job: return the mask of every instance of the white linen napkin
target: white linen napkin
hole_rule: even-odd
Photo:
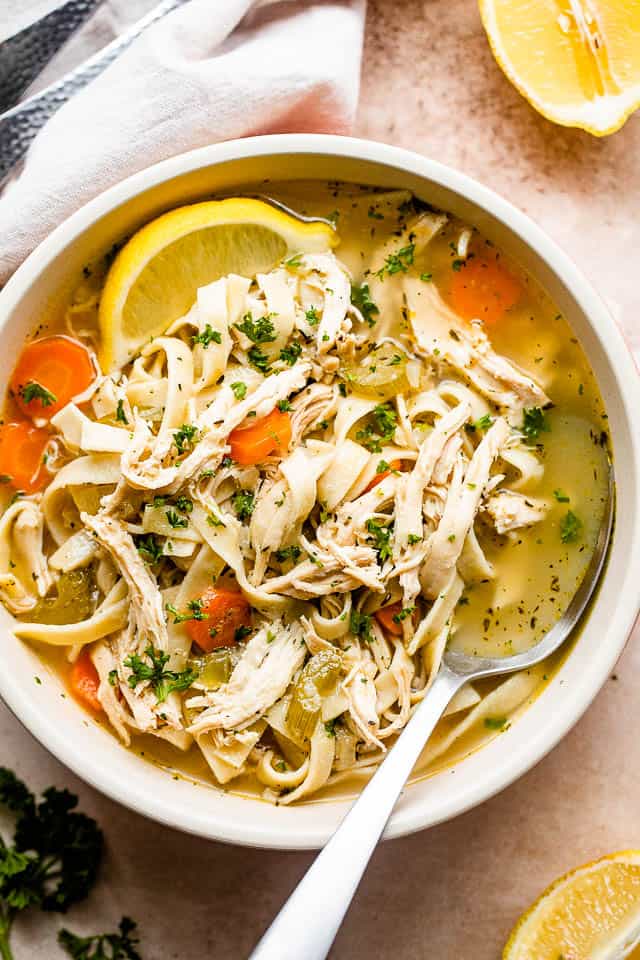
[[[349,133],[357,105],[365,0],[193,0],[144,32],[114,64],[67,103],[49,121],[33,142],[20,175],[6,187],[0,199],[0,282],[4,282],[28,254],[60,222],[94,196],[129,175],[157,161],[209,143],[254,134],[281,132],[318,132]]]

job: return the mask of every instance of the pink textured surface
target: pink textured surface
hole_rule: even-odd
[[[592,708],[558,748],[517,784],[469,814],[425,833],[383,845],[377,852],[331,956],[337,960],[495,960],[514,920],[547,883],[572,866],[617,848],[640,847],[640,822],[638,818],[640,701],[634,683],[640,672],[638,632]],[[395,143],[454,165],[502,193],[536,219],[575,259],[612,307],[640,347],[640,297],[637,274],[640,245],[640,116],[631,119],[620,133],[600,142],[579,131],[557,128],[538,116],[509,85],[491,58],[473,0],[370,0],[358,135]],[[310,862],[310,855],[257,852],[198,841],[152,824],[104,799],[74,779],[30,738],[4,708],[0,708],[0,763],[8,763],[36,785],[65,784],[80,792],[83,806],[96,814],[108,834],[109,854],[99,893],[67,919],[72,929],[109,929],[125,911],[140,921],[145,959],[236,960],[246,954]],[[16,957],[49,960],[57,954],[53,943],[54,919],[18,928]]]

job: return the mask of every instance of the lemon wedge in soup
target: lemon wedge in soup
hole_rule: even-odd
[[[263,201],[245,198],[231,198],[194,204],[170,211],[141,228],[120,251],[109,271],[101,297],[99,316],[101,338],[100,361],[103,371],[108,372],[123,366],[147,340],[164,332],[172,322],[187,312],[195,301],[198,288],[230,273],[251,277],[270,270],[282,259],[292,255],[327,251],[338,244],[338,237],[332,227],[321,221],[304,222]]]
[[[503,960],[619,960],[626,958],[637,960],[640,956],[640,850],[628,850],[608,856],[579,868],[562,877],[546,890],[518,922],[503,953]]]
[[[479,0],[482,19],[496,60],[506,75],[531,104],[547,118],[559,124],[578,127],[598,136],[615,132],[640,105],[640,2],[636,0],[544,0],[538,3],[527,0]]]

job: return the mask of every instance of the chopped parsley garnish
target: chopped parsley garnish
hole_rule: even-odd
[[[550,428],[543,411],[540,407],[533,407],[523,409],[523,421],[521,429],[528,442],[534,442],[538,439],[540,432],[549,432]]]
[[[399,624],[412,615],[415,610],[415,606],[403,607],[400,612],[393,615],[392,619],[394,622]]]
[[[232,503],[237,516],[240,521],[244,521],[249,520],[253,512],[255,505],[255,497],[250,491],[240,490],[232,496]]]
[[[245,625],[241,625],[235,629],[234,634],[234,642],[240,642],[252,633],[251,627]]]
[[[274,314],[268,314],[254,321],[251,313],[247,312],[243,317],[241,323],[235,324],[236,328],[246,335],[245,336],[255,344],[262,344],[272,342],[276,340],[276,333],[271,318]]]
[[[278,409],[282,412],[286,412],[291,410],[291,404],[289,400],[285,398],[279,401],[278,401],[277,405]]]
[[[235,395],[236,399],[241,400],[246,396],[247,390],[247,385],[242,382],[238,381],[230,384],[231,389]]]
[[[137,949],[139,942],[137,935],[137,924],[126,916],[121,919],[117,933],[94,935],[83,937],[77,935],[66,929],[59,930],[58,943],[73,960],[141,960],[141,956]]]
[[[399,272],[406,273],[414,261],[415,243],[412,242],[387,256],[383,265],[375,274],[381,281],[384,277],[385,273],[390,276]]]
[[[372,413],[373,424],[369,424],[356,433],[356,440],[372,452],[381,452],[382,444],[392,439],[397,425],[397,413],[391,404],[386,403],[375,407]]]
[[[275,555],[276,559],[280,562],[284,562],[290,560],[294,562],[298,560],[301,555],[301,549],[296,545],[292,545],[276,550]]]
[[[257,346],[252,346],[248,352],[248,358],[251,365],[265,376],[271,371],[269,357]]]
[[[282,349],[279,355],[279,359],[290,366],[293,366],[302,353],[302,347],[301,343],[297,341],[293,341]]]
[[[391,470],[390,464],[382,458],[378,463],[376,469],[376,474],[379,474],[387,472]]]
[[[19,388],[19,394],[26,404],[38,399],[43,407],[47,407],[53,404],[57,401],[57,397],[51,392],[36,381],[31,381]]]
[[[197,441],[198,430],[196,426],[191,424],[184,424],[173,434],[174,442],[179,456],[189,451]]]
[[[173,623],[177,624],[188,621],[195,620],[200,621],[208,619],[208,614],[204,613],[203,608],[203,599],[197,599],[187,602],[188,613],[180,613],[172,603],[166,603],[166,609],[174,618]]]
[[[507,717],[486,717],[484,720],[484,725],[487,729],[494,730],[502,730],[507,724]]]
[[[326,733],[328,737],[335,738],[336,736],[336,729],[335,729],[338,718],[334,718],[334,719],[324,722],[324,728]]]
[[[217,344],[222,344],[222,337],[220,332],[213,329],[209,323],[207,323],[204,330],[200,333],[192,337],[193,344],[201,344],[206,349],[212,341]]]
[[[557,502],[562,503],[570,503],[570,498],[565,492],[560,489],[556,489],[552,492]]]
[[[154,564],[158,562],[163,555],[163,550],[153,534],[150,533],[145,535],[141,535],[135,538],[136,546],[139,553],[148,563]]]
[[[361,613],[360,611],[352,610],[350,616],[350,630],[353,634],[366,642],[371,642],[373,638],[371,631],[371,627],[372,619],[371,615]]]
[[[372,536],[366,539],[373,541],[380,562],[384,563],[391,555],[390,539],[392,527],[391,525],[385,526],[379,521],[373,518],[369,518],[366,522],[366,529]]]
[[[133,654],[124,660],[124,665],[130,669],[131,673],[127,679],[129,687],[133,690],[140,682],[149,681],[158,701],[163,703],[172,691],[183,691],[189,688],[198,677],[197,672],[191,667],[181,671],[166,670],[166,665],[170,658],[168,654],[150,644],[146,649],[144,653],[145,660],[137,654]]]
[[[485,431],[490,428],[494,421],[493,417],[489,414],[485,414],[477,420],[471,423],[467,424],[465,428],[470,434],[477,430],[481,430]]]
[[[166,511],[166,518],[171,527],[175,529],[180,528],[186,528],[188,525],[188,518],[184,516],[181,517],[175,510],[170,509]]]
[[[124,410],[124,404],[123,399],[119,399],[117,404],[116,413],[116,421],[124,423],[122,424],[128,425],[129,421]]]
[[[193,501],[187,497],[183,495],[180,496],[175,499],[175,505],[178,510],[183,513],[191,513],[193,510]]]
[[[302,254],[297,254],[284,261],[284,265],[286,269],[291,270],[295,270],[302,266]]]
[[[413,533],[408,535],[407,540],[409,545],[414,545],[423,540],[422,536]]]
[[[312,326],[317,326],[320,321],[320,317],[318,313],[316,308],[312,305],[305,313],[305,317],[308,323]]]
[[[451,264],[452,269],[457,272],[461,270],[463,266],[465,266],[466,262],[463,258],[454,258]]]
[[[377,212],[374,206],[370,205],[368,209],[368,217],[374,219],[379,220],[383,220],[384,218],[383,214]]]
[[[360,285],[351,284],[351,301],[355,307],[359,309],[364,319],[370,327],[374,326],[377,321],[373,318],[379,314],[379,309],[375,302],[371,300],[369,286],[366,282]]]
[[[433,277],[432,273],[425,273],[427,272],[420,274],[420,280],[424,282],[431,282],[433,278]]]
[[[582,523],[578,516],[573,511],[569,510],[563,518],[560,525],[560,538],[563,543],[573,543],[577,541],[582,531]]]

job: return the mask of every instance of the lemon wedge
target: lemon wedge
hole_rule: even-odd
[[[121,367],[151,338],[164,332],[173,321],[187,312],[195,301],[198,288],[230,273],[251,277],[269,270],[285,256],[326,251],[338,244],[338,236],[330,226],[320,221],[302,222],[264,201],[246,198],[231,198],[218,201],[208,201],[174,209],[141,228],[120,251],[108,273],[101,297],[99,316],[101,343],[99,358],[103,371],[108,372]]]
[[[640,956],[640,850],[630,850],[610,855],[568,873],[549,887],[518,922],[503,952],[503,960],[619,960]]]
[[[528,0],[479,0],[481,16],[496,60],[508,78],[534,107],[547,118],[561,125],[579,127],[597,136],[613,133],[621,127],[630,114],[640,106],[640,3],[636,0],[545,0],[539,3]]]

